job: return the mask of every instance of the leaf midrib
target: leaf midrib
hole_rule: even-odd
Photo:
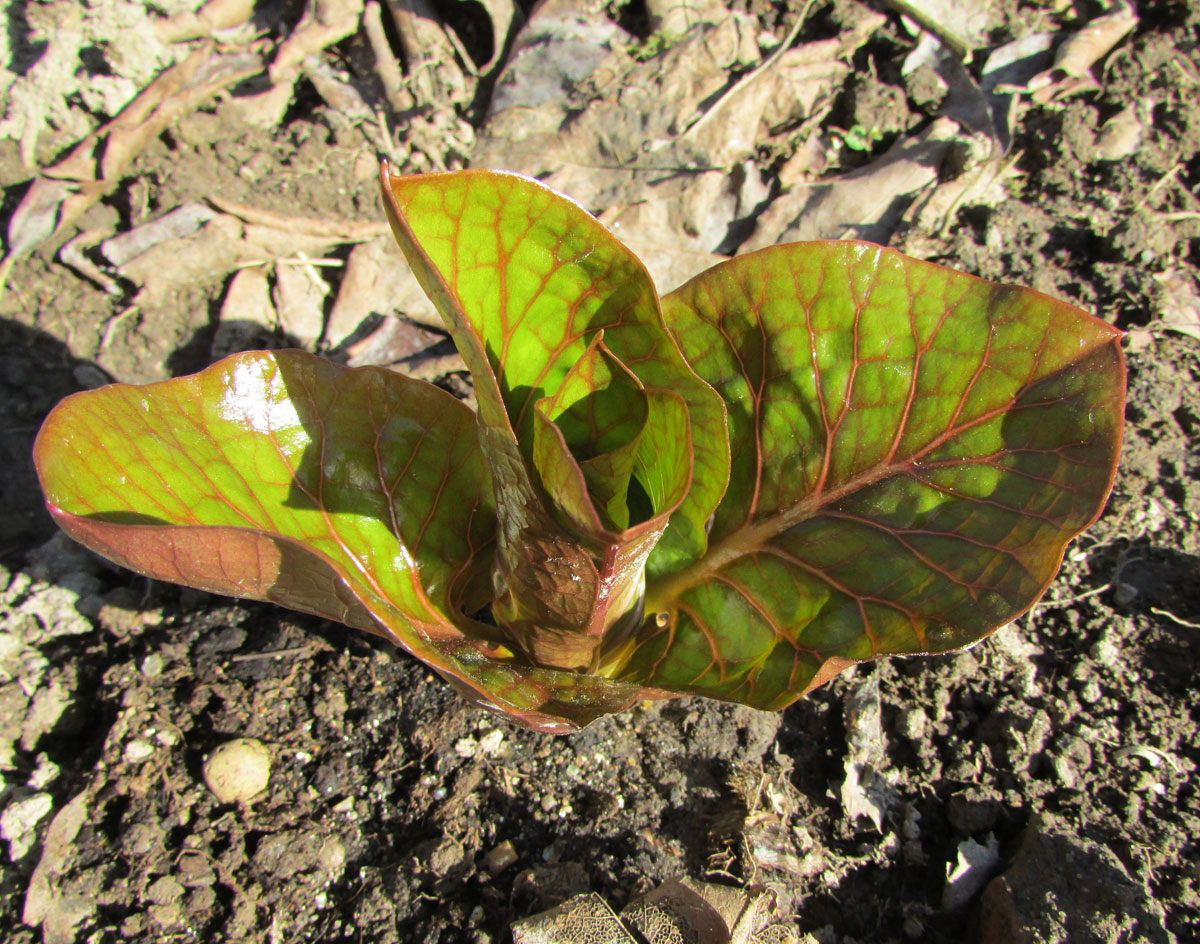
[[[707,579],[728,564],[744,556],[762,551],[773,538],[814,517],[847,496],[892,476],[912,473],[924,457],[970,429],[1020,408],[1019,401],[1030,389],[1030,383],[1014,393],[1005,403],[986,411],[966,422],[939,435],[906,457],[879,465],[853,476],[834,488],[827,489],[820,485],[793,505],[755,523],[738,528],[712,546],[705,556],[677,573],[659,579],[646,588],[646,612],[648,617],[657,612],[668,612],[683,593]],[[979,461],[978,455],[949,460],[946,464],[964,464]],[[827,454],[835,449],[832,443],[827,448]]]

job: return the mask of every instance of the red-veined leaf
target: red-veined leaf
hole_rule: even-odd
[[[664,312],[689,362],[726,400],[733,458],[730,485],[714,521],[707,557],[647,588],[647,623],[610,670],[631,681],[779,708],[850,662],[888,654],[940,652],[970,644],[1028,609],[1055,575],[1066,543],[1096,518],[1110,489],[1119,450],[1125,379],[1119,331],[1078,309],[1030,290],[990,283],[863,242],[824,242],[774,247],[720,264],[664,298]]]

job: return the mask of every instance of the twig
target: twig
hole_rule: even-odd
[[[390,225],[384,221],[373,222],[333,221],[284,215],[209,195],[206,200],[216,209],[240,219],[244,222],[292,232],[327,238],[344,242],[366,241],[390,232]]]
[[[237,654],[230,657],[232,662],[248,662],[310,654],[317,651],[319,647],[310,644],[301,646],[264,651],[255,653]]]
[[[131,304],[108,321],[105,327],[105,331],[99,346],[99,351],[104,351],[111,341],[117,327],[129,316],[137,312],[138,308],[137,304]]]
[[[341,267],[345,266],[345,261],[341,259],[325,257],[311,259],[300,257],[284,257],[276,259],[254,259],[244,260],[235,264],[231,267],[233,271],[270,265],[318,266],[323,267]]]
[[[390,106],[395,114],[400,114],[413,107],[412,96],[405,93],[403,78],[399,63],[388,42],[382,20],[382,10],[377,0],[368,0],[364,7],[362,21],[375,62],[375,71],[383,87]]]
[[[904,16],[909,18],[927,32],[934,36],[952,51],[962,62],[970,62],[972,50],[967,41],[946,27],[935,18],[926,13],[920,4],[916,4],[903,0],[887,0],[887,4]]]
[[[1057,599],[1046,602],[1039,602],[1035,607],[1044,609],[1057,608],[1074,604],[1090,597],[1103,593],[1111,588],[1114,585],[1110,582],[1101,586],[1080,594],[1064,599]]]
[[[796,21],[788,35],[767,59],[750,72],[742,76],[718,101],[683,132],[685,137],[696,132],[711,121],[720,111],[732,101],[761,74],[776,64],[797,39],[816,0],[808,0],[798,16]]]
[[[1148,205],[1157,192],[1169,183],[1173,181],[1178,174],[1183,168],[1183,163],[1176,163],[1171,169],[1164,174],[1153,184],[1141,202]]]
[[[1182,626],[1195,629],[1200,629],[1200,623],[1193,622],[1183,619],[1164,609],[1151,606],[1150,612],[1164,617]]]

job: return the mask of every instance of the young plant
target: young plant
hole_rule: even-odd
[[[1125,379],[1119,331],[1076,308],[1027,289],[997,285],[862,242],[814,242],[773,247],[719,264],[660,300],[640,261],[579,206],[524,177],[475,170],[410,177],[383,175],[385,203],[396,238],[474,375],[476,411],[435,387],[380,368],[348,369],[296,350],[232,355],[198,374],[144,386],[115,385],[74,395],[55,408],[38,435],[35,458],[51,514],[72,538],[139,573],[224,594],[274,602],[382,635],[421,659],[478,702],[540,731],[565,732],[640,699],[693,693],[778,710],[853,663],[892,654],[943,652],[973,643],[1029,608],[1055,575],[1066,543],[1097,518],[1110,488],[1119,451]]]

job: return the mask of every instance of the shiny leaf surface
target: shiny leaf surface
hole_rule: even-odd
[[[300,351],[236,354],[198,374],[147,386],[114,385],[70,397],[53,410],[39,434],[34,454],[50,510],[62,528],[88,547],[144,575],[234,596],[271,601],[385,636],[431,665],[481,703],[548,730],[566,730],[593,719],[601,706],[617,711],[643,695],[636,686],[562,673],[506,668],[504,650],[487,642],[496,631],[464,616],[488,604],[495,519],[486,464],[480,454],[473,413],[459,401],[437,388],[379,368],[345,369]]]
[[[1067,542],[1098,516],[1110,488],[1119,449],[1125,378],[1118,331],[1078,309],[1028,290],[992,284],[865,243],[809,243],[776,247],[721,263],[660,301],[640,262],[581,208],[528,179],[483,171],[382,179],[388,214],[402,250],[442,315],[474,377],[477,413],[432,386],[375,368],[345,369],[300,352],[237,354],[196,375],[142,387],[116,385],[68,398],[51,413],[38,437],[35,458],[51,512],[69,535],[140,573],[221,593],[276,602],[386,636],[440,672],[473,701],[543,731],[564,732],[642,699],[690,692],[777,709],[857,661],[894,653],[940,652],[972,643],[1029,608],[1053,578]]]
[[[841,665],[886,654],[939,652],[970,644],[1024,611],[1039,597],[1057,571],[1066,542],[1094,520],[1108,494],[1119,449],[1124,390],[1120,332],[1072,306],[1025,289],[996,285],[869,244],[828,242],[775,247],[716,266],[663,300],[666,316],[692,366],[727,402],[733,462],[730,486],[715,518],[707,557],[649,589],[648,612],[668,614],[659,624],[647,623],[621,673],[640,682],[771,707],[781,706]]]

